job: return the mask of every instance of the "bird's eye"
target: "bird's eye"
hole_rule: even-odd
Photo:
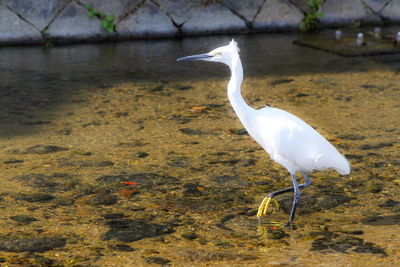
[[[214,56],[221,56],[223,54],[220,52],[216,52],[218,53],[214,53]]]

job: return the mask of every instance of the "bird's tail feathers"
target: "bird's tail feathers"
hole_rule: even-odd
[[[321,170],[331,168],[333,169],[342,175],[348,175],[350,172],[350,165],[348,161],[343,155],[338,152],[337,151],[337,155],[328,158],[327,156],[319,155],[315,158],[315,162],[319,164]]]

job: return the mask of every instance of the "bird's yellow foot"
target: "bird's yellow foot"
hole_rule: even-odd
[[[275,199],[268,196],[262,200],[260,207],[259,205],[259,207],[257,215],[257,218],[259,218],[263,215],[267,213],[268,208],[271,201],[273,201],[278,209],[279,209],[279,205]]]

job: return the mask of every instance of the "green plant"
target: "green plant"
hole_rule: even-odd
[[[305,14],[305,18],[302,22],[299,28],[303,31],[313,31],[317,29],[319,18],[323,17],[323,13],[317,11],[320,9],[321,5],[321,0],[309,0],[308,4],[311,9],[311,12]]]
[[[102,27],[108,31],[109,33],[113,33],[115,31],[114,29],[115,27],[114,22],[115,16],[113,15],[107,15],[103,13],[93,9],[89,4],[86,4],[85,7],[89,12],[88,14],[88,18],[91,18],[95,16],[100,19],[102,23]]]

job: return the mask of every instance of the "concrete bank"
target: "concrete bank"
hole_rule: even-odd
[[[52,42],[65,42],[92,41],[110,39],[123,39],[159,37],[172,37],[188,35],[228,33],[237,33],[299,30],[300,24],[311,11],[307,0],[131,0],[0,0],[0,45],[25,44]],[[318,11],[324,14],[319,23],[323,27],[331,27],[355,24],[391,24],[400,22],[400,0],[321,0],[322,5]]]

